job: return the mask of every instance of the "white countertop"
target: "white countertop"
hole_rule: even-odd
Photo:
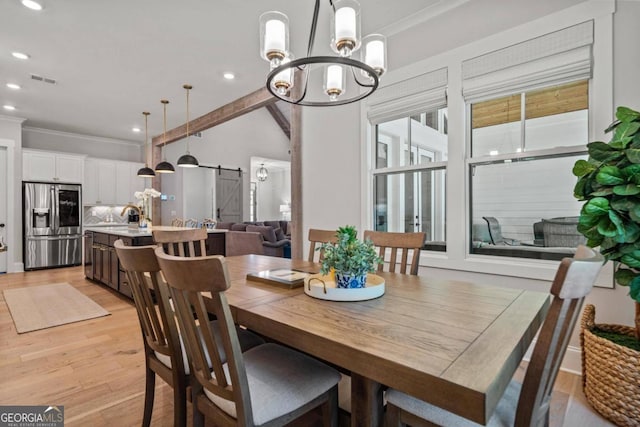
[[[162,226],[152,226],[145,228],[138,228],[132,229],[127,226],[123,226],[88,226],[84,228],[86,231],[90,231],[127,237],[135,237],[152,236],[152,229],[168,231],[175,231],[188,230],[191,228],[184,227]],[[223,233],[227,231],[223,229],[207,229],[207,233]]]

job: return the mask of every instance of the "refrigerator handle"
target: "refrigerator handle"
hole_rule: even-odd
[[[50,185],[51,198],[51,202],[52,206],[51,207],[52,225],[51,227],[53,234],[57,234],[60,227],[60,221],[58,209],[59,204],[59,200],[58,185]]]

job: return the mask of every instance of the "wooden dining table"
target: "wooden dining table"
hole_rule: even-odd
[[[386,386],[394,388],[481,424],[486,424],[543,320],[550,302],[549,293],[492,286],[455,280],[455,271],[448,280],[391,273],[376,273],[385,280],[385,294],[373,300],[353,302],[339,302],[316,299],[305,294],[303,288],[289,288],[247,279],[247,273],[284,268],[317,273],[321,265],[305,261],[254,255],[226,257],[232,284],[226,292],[231,309],[237,322],[265,336],[330,363],[351,373],[351,426],[379,426],[383,424],[383,391]]]

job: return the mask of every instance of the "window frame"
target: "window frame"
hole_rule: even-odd
[[[593,65],[589,88],[589,119],[588,140],[607,140],[603,130],[612,122],[614,115],[613,98],[613,15],[615,11],[615,1],[587,1],[556,12],[531,22],[477,40],[386,73],[382,82],[382,87],[408,80],[429,70],[448,68],[447,94],[448,122],[448,159],[446,167],[446,224],[447,252],[422,251],[420,265],[429,268],[431,272],[442,271],[457,271],[460,278],[473,277],[479,272],[496,276],[510,276],[541,280],[552,280],[559,261],[477,255],[469,253],[471,238],[469,195],[469,164],[482,162],[482,158],[468,159],[470,139],[466,103],[462,97],[462,61],[554,32],[588,20],[594,20],[594,39],[592,49]],[[386,119],[379,113],[375,121],[369,122],[367,115],[369,101],[365,100],[360,110],[361,136],[361,168],[362,172],[361,189],[361,222],[363,229],[371,229],[373,218],[373,170],[375,151],[372,147],[374,125]],[[562,147],[549,150],[550,154],[569,152],[574,152],[573,147]],[[522,157],[530,156],[534,152],[524,152]],[[394,172],[396,168],[376,172]],[[609,267],[605,266],[603,275],[607,275]],[[499,156],[490,156],[493,162]]]

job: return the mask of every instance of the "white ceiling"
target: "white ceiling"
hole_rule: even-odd
[[[149,136],[162,133],[162,98],[168,99],[168,130],[185,122],[186,114],[185,82],[194,85],[190,97],[192,119],[262,87],[269,64],[259,58],[258,17],[266,10],[279,10],[289,15],[291,47],[298,57],[305,55],[314,2],[310,0],[60,0],[45,0],[45,10],[38,12],[27,9],[17,0],[0,0],[0,105],[11,104],[17,106],[15,111],[0,110],[0,115],[26,118],[25,126],[142,142],[145,133],[135,134],[130,129],[135,126],[144,127],[143,111],[150,111]],[[436,11],[464,3],[469,0],[361,0],[362,33],[393,31],[395,26],[416,22],[416,17],[431,15]],[[322,54],[328,51],[329,0],[321,0],[321,11],[314,53]],[[56,79],[57,84],[52,85],[32,80],[30,74]],[[32,56],[26,62],[11,57],[11,51],[22,51]],[[14,91],[5,87],[8,82],[20,83],[22,90]],[[225,80],[221,75],[228,70],[236,74],[236,80]]]

